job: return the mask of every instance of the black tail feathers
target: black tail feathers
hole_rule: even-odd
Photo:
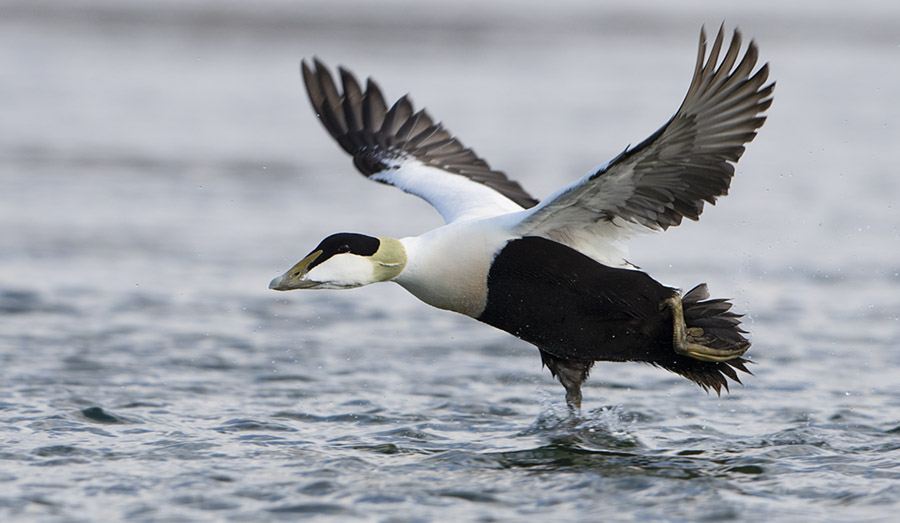
[[[740,315],[730,311],[732,305],[727,299],[716,299],[710,300],[706,284],[700,284],[683,296],[682,300],[685,323],[688,328],[699,327],[704,333],[692,341],[716,348],[729,349],[748,348],[751,343],[742,335],[747,333],[740,326]]]
[[[663,367],[677,373],[698,384],[705,390],[713,389],[720,395],[723,388],[728,392],[728,378],[741,384],[737,370],[752,374],[744,365],[750,361],[739,357],[750,347],[750,341],[743,335],[747,332],[740,327],[741,315],[731,312],[732,305],[727,299],[710,299],[706,284],[700,284],[682,296],[684,318],[690,342],[717,349],[733,350],[737,356],[733,359],[721,362],[703,361],[672,353],[675,358],[658,363]]]

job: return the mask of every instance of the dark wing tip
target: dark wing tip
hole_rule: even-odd
[[[354,164],[364,175],[369,176],[398,164],[403,158],[411,157],[427,165],[466,177],[491,188],[526,209],[538,203],[518,183],[508,179],[504,173],[491,169],[487,162],[465,147],[439,123],[435,124],[430,115],[423,109],[416,111],[408,95],[402,96],[388,109],[379,85],[371,78],[367,79],[365,91],[353,73],[347,68],[337,67],[342,86],[339,90],[327,66],[315,56],[310,67],[304,58],[301,62],[301,70],[305,86],[314,110],[324,126],[343,149],[354,157]]]
[[[757,131],[766,120],[765,111],[771,106],[774,82],[765,85],[770,70],[767,63],[757,68],[758,48],[752,39],[741,54],[742,34],[736,27],[726,47],[726,33],[723,21],[708,52],[705,28],[701,28],[696,62],[690,86],[678,111],[667,123],[645,140],[611,162],[605,172],[594,176],[599,177],[614,170],[631,168],[635,171],[630,181],[635,185],[632,197],[611,210],[611,214],[653,229],[664,229],[680,224],[683,218],[698,219],[706,203],[714,204],[717,198],[727,194],[736,163],[745,151],[745,145],[754,139]]]

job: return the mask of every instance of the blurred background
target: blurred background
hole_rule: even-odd
[[[900,384],[900,3],[892,1],[756,2],[405,1],[7,0],[0,2],[0,377],[3,381],[0,515],[209,520],[332,514],[396,521],[447,517],[513,519],[529,516],[572,518],[604,511],[644,518],[880,520],[892,517],[898,492]],[[559,420],[562,394],[529,345],[464,318],[428,308],[396,286],[382,285],[350,292],[272,293],[266,285],[332,232],[353,231],[398,237],[418,234],[442,223],[430,206],[395,189],[365,181],[315,119],[298,75],[300,59],[314,57],[376,79],[391,101],[406,94],[491,163],[541,199],[654,132],[675,112],[690,82],[701,25],[712,39],[721,22],[756,41],[777,85],[769,119],[738,165],[730,194],[694,223],[632,241],[631,259],[663,282],[683,289],[707,281],[714,296],[733,297],[753,337],[754,376],[719,400],[660,370],[634,365],[598,365],[585,392],[586,421],[574,429]]]
[[[768,271],[791,268],[805,274],[898,269],[897,160],[900,66],[900,8],[892,2],[759,2],[609,3],[583,2],[399,2],[183,1],[141,2],[80,0],[4,2],[2,6],[0,161],[5,285],[21,281],[47,290],[82,280],[79,270],[49,271],[63,244],[76,262],[104,261],[104,273],[91,273],[93,285],[172,285],[189,275],[165,273],[177,270],[156,259],[152,271],[134,265],[121,241],[136,249],[161,248],[160,254],[192,258],[192,267],[242,257],[270,265],[261,282],[332,230],[366,230],[398,236],[416,234],[441,222],[429,207],[388,188],[365,185],[313,117],[297,72],[300,58],[317,56],[334,66],[341,63],[363,77],[374,75],[390,99],[408,93],[485,158],[541,198],[647,136],[675,111],[689,82],[699,27],[713,35],[722,21],[761,43],[761,60],[771,62],[778,93],[767,124],[738,167],[731,196],[696,226],[692,224],[637,243],[633,257],[648,268],[685,245],[711,246],[692,262]],[[238,194],[214,194],[231,186]]]

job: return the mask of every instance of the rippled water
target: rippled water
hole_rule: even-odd
[[[881,521],[900,509],[900,183],[897,174],[900,112],[900,10],[888,3],[815,4],[815,14],[763,3],[733,11],[706,2],[641,11],[574,2],[522,11],[517,4],[335,7],[274,1],[249,6],[198,1],[143,4],[95,0],[79,4],[12,2],[0,7],[0,374],[0,520],[272,520],[327,516],[381,521],[470,520],[698,519]],[[715,295],[733,296],[753,335],[753,375],[720,399],[673,375],[641,365],[598,364],[586,388],[582,418],[568,419],[561,391],[530,346],[466,318],[428,308],[391,284],[344,292],[272,293],[266,283],[332,231],[349,230],[403,237],[440,224],[430,207],[393,189],[364,182],[313,119],[297,74],[298,60],[313,54],[377,77],[389,97],[408,91],[477,151],[542,197],[647,135],[669,116],[687,87],[699,24],[714,28],[724,18],[757,39],[779,85],[769,121],[742,161],[730,196],[704,214],[703,221],[634,242],[631,258],[668,284],[687,287],[706,280]]]

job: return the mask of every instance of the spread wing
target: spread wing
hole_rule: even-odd
[[[693,79],[681,107],[668,122],[639,145],[627,149],[607,164],[561,190],[524,215],[517,227],[518,233],[542,236],[555,240],[602,260],[608,256],[604,249],[613,241],[622,239],[642,230],[663,230],[680,224],[683,218],[698,219],[706,202],[714,204],[717,197],[726,195],[734,172],[734,165],[765,120],[763,113],[771,104],[774,82],[764,86],[768,76],[768,63],[754,72],[758,56],[757,46],[751,41],[739,63],[741,35],[736,29],[721,64],[717,65],[725,31],[721,27],[707,59],[705,31],[701,30],[699,50]]]
[[[322,124],[345,151],[352,155],[354,164],[361,173],[370,179],[398,187],[406,192],[419,196],[434,206],[448,223],[462,219],[488,217],[518,211],[534,206],[537,202],[517,182],[509,180],[502,172],[495,170],[446,130],[441,123],[435,123],[424,109],[416,111],[408,96],[403,96],[388,109],[378,85],[370,78],[363,92],[353,73],[339,67],[343,93],[339,91],[328,69],[316,58],[311,69],[304,60],[301,67],[304,81],[313,107]]]

